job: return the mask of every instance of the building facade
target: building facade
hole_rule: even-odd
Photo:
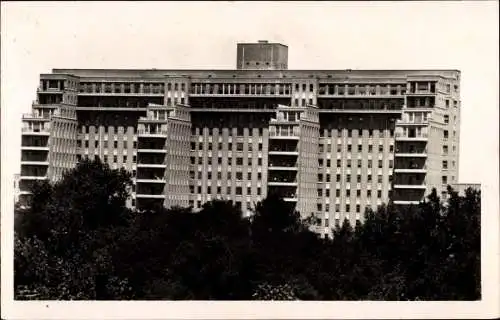
[[[192,206],[196,209],[212,199],[233,200],[246,214],[259,201],[271,193],[278,193],[304,216],[316,214],[319,231],[327,233],[334,224],[346,218],[353,223],[362,218],[364,210],[392,200],[397,204],[416,204],[433,188],[446,193],[446,185],[458,182],[458,166],[460,111],[460,72],[456,70],[288,70],[288,48],[284,45],[260,41],[256,43],[238,44],[236,70],[119,70],[55,69],[49,74],[42,74],[32,113],[23,116],[21,174],[19,183],[21,202],[28,200],[30,184],[39,179],[57,180],[81,158],[98,156],[114,168],[123,167],[132,172],[134,183],[129,205],[140,208],[155,203],[171,206]]]

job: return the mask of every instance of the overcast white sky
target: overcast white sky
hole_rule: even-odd
[[[2,155],[2,198],[11,193],[12,175],[19,171],[21,113],[31,112],[31,101],[35,99],[40,73],[50,72],[52,68],[234,68],[236,59],[236,42],[247,42],[265,39],[289,45],[289,69],[388,69],[451,68],[462,70],[462,115],[459,181],[464,182],[478,182],[498,192],[498,1],[482,1],[460,2],[443,1],[439,2],[388,2],[384,3],[326,2],[268,2],[262,3],[240,2],[189,2],[185,3],[101,2],[29,2],[1,2],[1,105]]]

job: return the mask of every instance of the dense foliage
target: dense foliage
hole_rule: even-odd
[[[130,176],[124,170],[113,170],[99,161],[85,160],[55,184],[44,183],[34,186],[32,206],[28,209],[16,209],[15,264],[16,297],[20,299],[32,297],[39,299],[118,299],[275,300],[480,300],[480,193],[469,189],[463,198],[450,189],[450,198],[444,207],[434,191],[421,205],[402,210],[390,205],[381,207],[375,212],[367,212],[364,223],[352,227],[347,220],[335,228],[333,239],[323,239],[312,232],[296,213],[289,211],[281,199],[271,196],[258,204],[252,218],[242,218],[241,212],[229,202],[213,201],[206,204],[200,212],[182,208],[148,210],[144,212],[135,212],[126,208],[125,203],[131,184]]]

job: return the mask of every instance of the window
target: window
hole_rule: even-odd
[[[382,168],[383,166],[383,160],[378,160],[378,168]]]
[[[329,204],[325,204],[325,211],[328,212],[330,211],[330,207]]]
[[[336,182],[340,182],[341,176],[340,174],[337,174],[336,178]]]
[[[242,180],[243,176],[242,177],[242,172],[236,172],[236,179],[238,180]]]
[[[322,211],[322,204],[320,203],[318,204],[317,205],[317,211]]]
[[[347,189],[346,192],[346,197],[350,197],[350,189]]]
[[[383,191],[379,190],[377,192],[377,197],[380,198],[382,197],[382,192]]]
[[[123,163],[126,163],[127,161],[127,156],[125,156],[127,155],[123,156]]]
[[[357,189],[359,190],[356,190],[356,196],[359,197],[361,196],[361,190]]]
[[[326,189],[325,191],[325,195],[326,197],[330,197],[330,189]]]
[[[371,190],[367,190],[367,197],[370,198],[371,198],[372,195]]]
[[[243,158],[239,157],[237,158],[236,159],[236,165],[243,165]]]
[[[449,124],[449,115],[444,115],[444,122],[445,124]]]
[[[118,148],[118,142],[116,141],[114,141],[114,148]]]
[[[116,154],[113,158],[113,162],[115,163],[119,160],[117,160],[117,157]]]
[[[351,168],[351,161],[349,158],[347,161],[347,167],[350,168]]]
[[[442,176],[442,184],[447,184],[447,176]]]
[[[367,181],[370,182],[372,181],[372,176],[370,175],[367,176]]]
[[[350,175],[346,175],[346,182],[350,182],[351,178],[350,180],[351,176]]]
[[[350,205],[348,204],[346,204],[345,209],[346,212],[350,212]]]
[[[442,160],[442,168],[444,169],[448,169],[448,161],[444,160],[443,162]]]
[[[377,182],[380,183],[382,183],[382,177],[380,174],[377,178]]]
[[[358,152],[362,152],[362,145],[358,145]]]
[[[257,195],[261,195],[261,189],[259,186],[257,189]]]
[[[368,160],[368,168],[372,168],[372,160]]]
[[[446,145],[445,144],[442,148],[443,155],[444,154],[448,154],[448,146]]]
[[[361,211],[360,206],[361,205],[356,205],[356,212],[359,213]]]
[[[378,151],[381,152],[383,152],[383,148],[384,150],[383,145],[379,145]]]
[[[361,175],[357,175],[357,183],[361,183]]]
[[[373,147],[374,146],[370,145],[368,147],[368,152],[371,152],[369,153],[373,152]]]
[[[242,193],[242,187],[236,187],[236,195],[241,195]]]
[[[317,189],[317,193],[318,197],[322,197],[322,189]]]

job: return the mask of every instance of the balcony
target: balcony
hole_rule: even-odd
[[[137,149],[138,154],[139,153],[163,153],[163,154],[167,153],[167,150],[162,148],[157,148],[159,149],[154,148],[150,148],[145,146],[139,146],[141,147]]]
[[[161,138],[166,138],[168,132],[166,131],[168,130],[149,131],[141,129],[137,131],[138,137],[142,137]]]
[[[20,175],[20,179],[25,180],[46,180],[49,178],[46,175],[42,176],[37,175],[33,175],[36,173],[31,173],[27,172],[29,173],[23,173]]]
[[[300,138],[300,131],[296,129],[294,130],[277,130],[279,131],[271,130],[269,132],[269,138],[272,139],[286,139],[299,140]]]
[[[275,165],[270,165],[268,166],[268,170],[281,171],[297,171],[298,169],[299,168],[295,165],[293,166],[279,165],[273,164]]]
[[[22,130],[22,135],[30,135],[45,136],[49,136],[50,134],[50,126],[44,126],[42,127],[23,127]]]
[[[427,89],[419,89],[415,90],[411,90],[406,93],[407,96],[435,96],[436,94],[436,92],[432,92],[431,90]]]
[[[142,194],[136,193],[136,197],[137,199],[141,198],[146,199],[165,199],[165,195],[163,194]]]
[[[30,120],[45,121],[49,121],[51,117],[52,116],[56,116],[60,115],[60,112],[57,110],[53,112],[43,112],[42,114],[32,113],[23,113],[22,115],[22,119],[25,120]]]
[[[163,163],[137,163],[137,168],[162,168],[162,169],[166,168],[167,164]]]
[[[423,151],[420,153],[414,151],[412,152],[400,152],[396,151],[395,156],[396,157],[404,157],[408,158],[419,157],[423,157],[423,158],[427,157],[427,155],[426,151]]]
[[[398,131],[395,135],[395,140],[398,141],[428,141],[428,135],[427,133],[423,133],[419,134],[411,135],[399,132]]]
[[[25,146],[21,146],[21,150],[32,151],[49,151],[49,146],[35,146],[37,145],[32,146],[28,146],[24,145]]]
[[[166,123],[168,121],[166,117],[161,118],[157,118],[139,117],[138,122],[143,123]]]
[[[426,173],[427,171],[425,166],[422,168],[395,168],[394,171],[396,173],[408,173],[412,174],[417,173]]]
[[[41,93],[58,94],[62,94],[64,90],[58,87],[52,87],[40,88],[41,87],[37,88],[37,93]]]
[[[348,109],[343,109],[335,108],[333,109],[322,109],[318,110],[320,114],[331,113],[353,114],[390,114],[399,115],[402,113],[402,109]]]
[[[426,185],[424,184],[399,184],[395,183],[394,185],[394,189],[426,189]]]
[[[413,126],[425,126],[429,124],[429,120],[430,120],[429,118],[425,120],[421,119],[412,119],[414,120],[406,119],[400,119],[396,120],[396,125]]]
[[[47,166],[49,165],[49,161],[45,160],[22,160],[21,163],[21,165],[34,165]]]
[[[399,205],[417,205],[421,202],[420,201],[414,200],[397,200],[393,201],[394,204]]]
[[[298,184],[297,181],[281,181],[278,180],[274,181],[268,181],[268,186],[282,186],[297,187]]]
[[[293,151],[279,150],[269,150],[269,155],[274,155],[291,156],[298,156],[299,154],[298,150]]]
[[[166,179],[162,178],[137,178],[136,181],[138,183],[151,183],[160,184],[164,184],[166,183]]]

